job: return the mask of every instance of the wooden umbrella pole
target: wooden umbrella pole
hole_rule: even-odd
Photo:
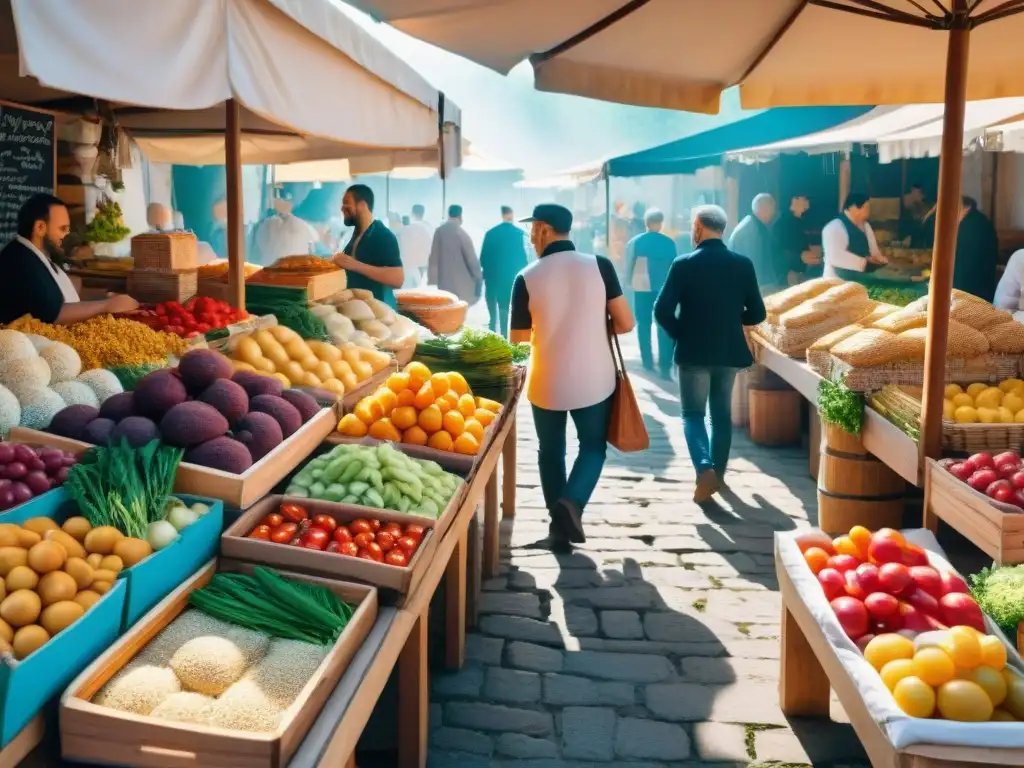
[[[924,457],[939,458],[941,453],[942,413],[949,318],[957,235],[961,205],[961,177],[969,43],[968,17],[965,0],[954,0],[956,26],[949,33],[945,90],[945,96],[936,217],[935,243],[929,292],[927,344],[926,348],[920,448]]]
[[[245,250],[241,150],[241,123],[240,106],[236,100],[230,98],[225,104],[225,163],[226,185],[228,267],[228,300],[233,306],[245,309]]]

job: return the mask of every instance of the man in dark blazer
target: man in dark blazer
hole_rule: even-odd
[[[744,328],[765,321],[766,313],[751,260],[728,249],[721,239],[727,225],[726,213],[719,206],[701,206],[693,211],[692,238],[695,250],[675,259],[655,306],[655,319],[675,342],[675,360],[678,367],[684,434],[697,476],[694,500],[699,503],[709,500],[721,487],[731,446],[731,396],[736,373],[754,363]],[[710,403],[711,441],[705,423]]]

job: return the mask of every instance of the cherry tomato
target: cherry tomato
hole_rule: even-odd
[[[271,536],[271,528],[266,525],[259,525],[247,536],[250,538],[264,540],[270,540]]]
[[[358,548],[367,548],[369,544],[374,543],[374,534],[367,532],[358,533],[352,540]]]
[[[418,542],[422,541],[422,539],[425,533],[425,529],[423,526],[416,524],[408,524],[405,529],[404,535]]]
[[[388,522],[383,526],[382,531],[388,532],[396,540],[402,536],[403,532],[401,527],[398,523],[392,522]]]
[[[353,534],[365,533],[369,533],[373,531],[372,525],[368,520],[359,518],[352,521],[349,525],[349,527]]]
[[[404,536],[397,541],[397,546],[405,552],[409,558],[414,553],[418,546],[418,542],[414,539],[408,536]]]
[[[336,529],[337,525],[337,521],[329,515],[323,514],[318,514],[313,519],[312,525],[315,527],[320,528],[330,533]]]
[[[359,549],[352,541],[339,543],[338,554],[349,556],[357,556]]]
[[[389,552],[395,547],[396,541],[396,537],[391,534],[390,532],[382,530],[376,534],[376,542],[384,552]]]
[[[356,557],[360,559],[366,559],[372,561],[374,559],[368,550],[364,549],[359,549]]]
[[[282,504],[280,508],[280,514],[287,520],[296,523],[308,519],[308,512],[302,507],[296,504],[287,503],[289,504]]]
[[[288,522],[282,524],[276,528],[271,530],[270,540],[276,543],[284,543],[289,542],[296,537],[298,530],[298,524]]]
[[[369,521],[374,532],[380,531],[382,527],[382,522],[378,519],[373,519]]]
[[[326,552],[337,553],[339,552],[339,545],[337,541],[331,540],[327,545],[325,549]]]
[[[271,528],[275,528],[281,525],[284,521],[283,516],[278,513],[270,513],[263,519],[262,524],[270,527]]]
[[[393,549],[386,554],[384,561],[387,564],[399,567],[407,567],[408,563],[408,559],[405,553],[400,549]]]
[[[376,562],[383,562],[383,558],[384,556],[381,547],[376,542],[372,542],[367,545],[366,549],[370,554],[372,559]]]
[[[302,536],[302,545],[308,548],[313,548],[323,550],[327,545],[330,540],[330,534],[322,529],[313,527]]]
[[[353,537],[351,532],[347,526],[342,525],[337,527],[333,533],[334,540],[341,544],[352,541]]]

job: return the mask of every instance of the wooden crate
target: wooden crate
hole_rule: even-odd
[[[347,413],[351,411],[360,400],[371,394],[387,380],[388,376],[396,370],[396,366],[391,364],[362,382],[355,389],[346,392],[342,399],[343,413]]]
[[[145,304],[157,304],[167,301],[184,302],[196,295],[198,288],[197,270],[161,271],[135,269],[128,273],[127,284],[129,294],[138,301]]]
[[[171,232],[169,233],[149,233],[135,236],[131,240],[131,254],[137,268],[141,270],[197,270],[197,238],[193,233]]]
[[[264,564],[277,568],[330,578],[351,579],[404,594],[414,591],[431,561],[437,545],[437,537],[434,532],[437,520],[386,510],[273,494],[259,502],[240,517],[221,535],[221,551],[225,556],[242,561]],[[246,537],[266,515],[277,511],[282,503],[293,503],[304,507],[311,515],[328,514],[340,523],[346,524],[359,518],[420,525],[427,529],[423,540],[406,568],[333,553],[315,551]]]
[[[15,738],[0,751],[0,768],[13,768],[21,763],[37,745],[42,742],[45,732],[45,723],[44,716],[41,712],[33,718],[18,734]]]
[[[285,577],[326,587],[349,603],[358,606],[342,634],[297,699],[276,731],[267,733],[253,733],[201,725],[180,723],[131,714],[90,703],[98,691],[163,629],[187,607],[189,593],[207,584],[216,571],[251,572],[251,566],[223,560],[210,562],[151,611],[91,665],[68,687],[61,699],[60,722],[62,753],[65,760],[158,768],[182,765],[214,765],[229,768],[279,768],[287,764],[316,718],[324,704],[376,621],[378,604],[374,587],[287,573]]]
[[[180,464],[175,480],[174,492],[217,499],[234,508],[245,509],[256,503],[308,457],[336,427],[338,416],[333,408],[325,408],[280,445],[243,473],[238,475],[189,463]],[[49,446],[80,453],[91,446],[87,443],[20,427],[11,430],[11,440]]]
[[[246,280],[247,284],[266,285],[304,289],[310,302],[320,301],[344,290],[347,284],[346,272],[340,269],[328,272],[306,273],[265,268]]]
[[[974,544],[999,564],[1015,564],[1024,562],[1024,513],[1004,511],[985,495],[976,491],[942,468],[935,460],[929,459],[926,463],[925,473],[926,491],[926,518],[934,516],[943,520]]]

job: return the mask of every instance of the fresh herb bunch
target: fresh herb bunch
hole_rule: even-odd
[[[515,373],[515,366],[528,359],[530,351],[529,344],[512,345],[500,335],[483,329],[465,328],[456,334],[423,340],[417,344],[416,358],[433,370],[454,371],[462,374],[475,394],[483,396],[495,395],[494,399],[501,399]]]
[[[107,200],[98,205],[94,216],[87,226],[85,232],[85,240],[90,243],[113,243],[120,242],[131,234],[131,230],[124,224],[122,210],[118,203],[112,200]]]
[[[849,390],[843,381],[836,381],[824,379],[820,382],[818,392],[817,407],[822,418],[826,423],[833,425],[852,435],[860,435],[863,423],[864,398],[862,394]]]
[[[275,286],[252,285],[246,284],[246,308],[251,315],[274,315],[280,325],[287,327],[299,334],[303,339],[312,340],[331,341],[326,326],[323,321],[311,312],[308,307],[307,294],[305,290]]]
[[[93,527],[113,526],[129,537],[145,538],[148,524],[163,519],[165,505],[171,493],[177,468],[183,455],[183,451],[155,440],[140,448],[133,448],[123,437],[119,442],[107,447],[97,446],[84,453],[77,464],[69,470],[64,489]]]
[[[996,566],[985,568],[970,577],[970,590],[982,611],[991,618],[1009,638],[1016,638],[1018,625],[1024,618],[1024,564],[1014,566]]]
[[[868,285],[867,290],[868,296],[873,300],[895,306],[904,307],[917,299],[922,295],[920,290],[912,288],[907,288],[877,285]]]
[[[285,579],[276,571],[263,567],[254,567],[252,576],[234,573],[216,573],[207,586],[189,593],[189,603],[215,618],[275,637],[296,640],[318,645],[332,645],[353,615],[353,609],[332,592],[324,587]]]

